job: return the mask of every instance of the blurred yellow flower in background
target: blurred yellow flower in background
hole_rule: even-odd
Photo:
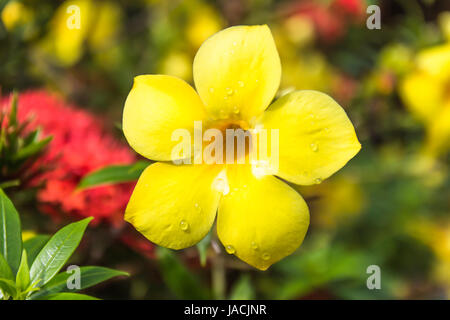
[[[266,130],[279,129],[279,168],[275,175],[296,184],[310,185],[320,183],[342,167],[359,152],[361,147],[351,122],[342,108],[326,94],[309,90],[292,92],[271,103],[280,85],[281,71],[280,59],[270,29],[264,26],[235,26],[220,31],[203,43],[194,59],[193,72],[197,92],[185,82],[177,78],[163,75],[145,75],[136,77],[133,87],[126,100],[123,116],[123,130],[129,144],[141,155],[160,162],[150,165],[140,177],[126,210],[125,219],[152,242],[173,249],[181,249],[194,245],[207,235],[217,217],[217,235],[227,251],[256,268],[263,270],[295,251],[302,242],[309,225],[309,209],[299,193],[269,172],[259,175],[254,173],[252,164],[194,164],[176,165],[166,162],[183,159],[181,154],[175,160],[172,150],[179,143],[171,139],[174,130],[184,128],[194,136],[194,121],[202,121],[206,128],[214,128],[223,131],[237,126],[246,131],[260,125]],[[219,180],[221,188],[216,187]]]
[[[86,46],[95,53],[95,52],[107,49],[111,44],[119,31],[121,18],[121,12],[119,7],[115,3],[106,1],[96,2],[89,0],[74,0],[64,2],[56,11],[50,23],[49,32],[41,44],[41,48],[58,64],[65,67],[70,66],[79,61],[83,54]]]
[[[410,73],[406,75],[400,85],[400,94],[405,103],[407,108],[420,120],[424,123],[427,134],[426,147],[425,152],[432,156],[437,156],[447,151],[450,146],[450,42],[448,42],[437,46],[425,49],[418,53],[415,60],[415,69]]]
[[[161,61],[159,69],[161,73],[177,77],[187,81],[189,81],[192,79],[191,58],[189,55],[183,52],[175,51],[171,52],[165,57]]]
[[[10,31],[14,29],[19,26],[21,26],[32,20],[33,15],[31,10],[30,10],[22,3],[18,1],[9,1],[5,6],[2,11],[1,16],[4,26],[5,25],[6,29]]]
[[[200,3],[195,6],[195,2],[190,2],[189,10],[193,13],[189,15],[189,16],[186,28],[186,32],[187,38],[189,42],[195,50],[198,49],[203,42],[212,35],[216,33],[221,30],[224,24],[219,14],[211,7]]]
[[[313,216],[312,223],[327,229],[334,229],[340,225],[351,224],[354,219],[363,211],[366,200],[362,189],[357,180],[353,177],[345,175],[338,175],[337,177],[322,184],[311,187],[303,187],[299,188],[300,193],[307,197],[315,199],[313,203],[314,210],[318,214]]]
[[[420,219],[410,223],[407,227],[410,234],[420,240],[425,244],[429,246],[434,253],[437,259],[434,264],[433,275],[437,283],[443,284],[445,287],[447,295],[450,299],[450,221],[446,220],[438,222],[436,221],[431,221],[427,219]]]

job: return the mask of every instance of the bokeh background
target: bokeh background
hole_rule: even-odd
[[[71,264],[94,264],[129,271],[131,278],[110,281],[87,292],[104,299],[192,299],[215,298],[248,299],[449,299],[450,292],[450,1],[380,0],[224,0],[56,1],[44,0],[14,1],[2,0],[0,7],[0,108],[2,115],[8,112],[13,90],[18,93],[18,120],[26,125],[22,133],[38,128],[42,137],[53,136],[52,141],[36,157],[15,163],[12,154],[0,153],[0,184],[21,213],[26,239],[42,233],[51,233],[69,222],[88,216],[95,216]],[[205,38],[226,27],[239,24],[269,24],[281,57],[283,72],[279,96],[292,90],[313,89],[328,93],[344,107],[355,127],[363,149],[346,167],[319,185],[298,188],[311,209],[311,225],[303,244],[295,253],[263,272],[250,267],[232,256],[224,255],[222,246],[210,235],[199,246],[176,252],[155,247],[123,221],[123,212],[135,182],[111,184],[80,190],[76,187],[87,174],[110,165],[131,164],[141,160],[126,144],[120,129],[121,112],[135,75],[157,73],[173,75],[192,83],[192,59]],[[366,7],[372,3],[381,7],[381,30],[368,30]],[[366,285],[369,265],[378,265],[381,270],[381,290],[369,290]],[[81,29],[67,29],[68,8],[73,3],[81,8]]]

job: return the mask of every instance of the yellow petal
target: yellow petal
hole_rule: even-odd
[[[189,131],[192,144],[194,133],[194,121],[203,119],[205,115],[201,101],[194,89],[181,79],[163,75],[143,75],[135,78],[134,85],[126,100],[123,115],[123,129],[126,139],[135,151],[148,158],[159,161],[167,161],[174,160],[171,155],[173,148],[181,142],[176,139],[172,139],[172,135],[176,129],[185,129]]]
[[[447,101],[446,104],[442,105],[440,112],[433,117],[433,121],[430,122],[427,128],[427,137],[426,150],[429,154],[434,156],[438,156],[444,153],[449,150],[450,146],[450,101]]]
[[[219,171],[220,167],[211,165],[177,165],[165,163],[156,163],[149,166],[142,174],[136,186],[126,209],[125,220],[129,222],[150,241],[162,246],[173,249],[181,249],[194,245],[208,233],[214,221],[220,197],[220,193],[213,188],[213,182]]]
[[[416,117],[425,122],[431,121],[436,115],[437,110],[441,108],[443,101],[445,92],[444,83],[438,78],[427,73],[418,71],[410,74],[404,78],[404,79],[400,84],[400,95],[406,106]]]
[[[435,46],[420,52],[417,57],[417,64],[419,69],[431,75],[439,78],[444,81],[449,80],[450,78],[450,44],[445,44],[443,45]]]
[[[357,154],[361,147],[352,124],[345,112],[332,98],[325,94],[315,91],[306,90],[292,92],[278,99],[264,114],[260,122],[267,129],[279,129],[279,169],[277,175],[296,184],[308,185],[321,182],[341,168],[352,158]]]
[[[247,166],[236,165],[228,167],[227,172],[230,188],[230,192],[222,198],[219,208],[217,223],[218,236],[228,253],[233,254],[250,265],[265,271],[269,266],[295,251],[302,243],[309,225],[309,210],[303,198],[294,190],[285,183],[273,176],[265,176],[260,179],[255,178]]]
[[[215,34],[203,43],[196,55],[193,67],[194,81],[199,94],[212,118],[229,118],[239,114],[241,118],[248,120],[264,111],[273,98],[279,86],[281,74],[281,64],[270,29],[265,25],[260,26],[236,26],[225,29]]]

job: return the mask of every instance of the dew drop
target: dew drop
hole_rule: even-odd
[[[270,254],[266,252],[266,254],[265,252],[262,256],[262,259],[266,261],[270,259]]]
[[[251,246],[253,250],[257,250],[258,248],[258,246],[256,242],[253,242],[252,241]]]
[[[181,220],[180,225],[181,230],[186,231],[189,229],[189,225],[185,220]]]
[[[229,185],[225,170],[219,173],[219,174],[214,180],[212,184],[213,189],[225,195],[229,194],[230,190],[230,186]]]
[[[202,209],[198,203],[195,203],[194,206],[196,210],[196,211],[200,213],[202,210]]]
[[[321,178],[317,178],[313,181],[317,184],[319,184],[323,181],[322,180]]]
[[[236,252],[234,247],[231,245],[227,245],[226,248],[225,248],[228,254],[234,254]]]
[[[209,92],[212,93],[214,92],[214,88],[212,86],[210,89],[209,87]]]
[[[235,114],[239,114],[240,113],[240,109],[236,106],[234,106],[233,109],[233,113]]]
[[[313,152],[317,152],[318,150],[318,145],[316,143],[312,143],[311,142],[310,147]]]
[[[239,86],[240,87],[244,87],[244,85],[245,85],[243,81],[239,81],[237,82]]]
[[[233,89],[228,87],[228,88],[225,89],[227,95],[229,96],[233,95],[234,91]]]

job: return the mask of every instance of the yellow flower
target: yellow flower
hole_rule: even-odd
[[[209,37],[220,30],[223,24],[223,23],[218,13],[214,11],[211,7],[203,4],[196,4],[189,3],[192,12],[189,16],[189,18],[186,29],[186,34],[187,38],[192,46],[196,49]]]
[[[433,156],[437,156],[450,148],[450,43],[447,43],[424,50],[417,55],[415,62],[415,70],[405,77],[400,85],[400,94],[407,108],[420,120],[424,123],[427,133],[426,152]]]
[[[96,52],[107,49],[111,44],[117,33],[121,18],[120,8],[112,2],[101,2],[97,3],[90,0],[70,0],[63,3],[57,10],[50,23],[50,31],[41,44],[44,50],[50,54],[58,64],[68,67],[74,64],[80,60],[83,54],[86,44],[94,52]]]
[[[1,18],[6,29],[10,31],[31,21],[33,15],[29,8],[28,8],[22,3],[18,1],[9,1],[2,10],[1,14]]]
[[[222,30],[205,41],[196,54],[193,65],[193,76],[197,91],[180,79],[163,75],[144,75],[136,77],[133,87],[126,100],[123,115],[123,130],[129,144],[141,155],[160,162],[150,165],[141,175],[126,209],[125,219],[152,242],[173,249],[181,249],[194,245],[208,233],[217,217],[217,235],[227,251],[256,268],[263,270],[296,250],[302,242],[309,225],[309,210],[303,198],[280,178],[296,184],[309,185],[319,183],[344,166],[361,149],[354,129],[344,110],[328,95],[314,91],[295,91],[285,95],[270,105],[280,84],[281,64],[270,29],[264,26],[236,26]],[[269,130],[279,129],[279,166],[276,175],[256,175],[251,164],[189,164],[177,165],[167,162],[182,159],[172,157],[172,150],[179,143],[170,139],[176,129],[183,128],[194,134],[194,121],[202,121],[205,128],[216,128],[222,131],[237,127],[247,130],[259,126]]]

